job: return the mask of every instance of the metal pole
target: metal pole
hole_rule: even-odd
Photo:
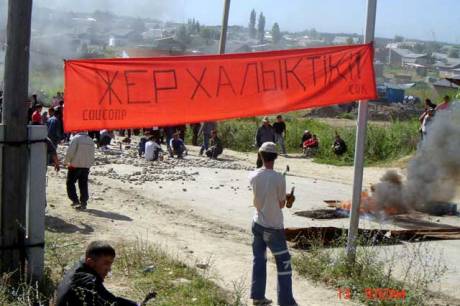
[[[25,232],[27,180],[27,120],[28,107],[26,103],[28,92],[29,66],[30,35],[31,31],[32,0],[24,0],[20,1],[10,0],[8,4],[7,45],[5,59],[4,82],[4,94],[2,118],[2,129],[3,133],[2,144],[1,203],[1,216],[0,220],[1,234],[0,242],[1,246],[1,271],[16,272],[13,279],[18,280],[21,272],[23,272],[25,260]]]
[[[221,33],[219,47],[219,54],[224,54],[226,45],[227,35],[228,21],[230,5],[230,0],[225,0],[223,17]]]
[[[358,116],[354,163],[354,176],[353,185],[352,204],[346,252],[349,262],[354,263],[356,252],[356,239],[359,223],[359,211],[361,198],[364,162],[364,155],[366,136],[368,109],[368,101],[364,100],[359,102]],[[377,0],[368,0],[367,5],[367,18],[364,42],[367,43],[374,41]]]

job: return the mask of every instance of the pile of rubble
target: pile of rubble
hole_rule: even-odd
[[[236,162],[224,160],[216,160],[205,157],[191,156],[187,156],[182,159],[172,158],[166,155],[163,160],[153,161],[147,161],[143,158],[139,157],[137,150],[131,146],[127,146],[120,150],[118,143],[115,143],[112,148],[105,150],[96,150],[95,159],[95,165],[100,167],[96,167],[92,169],[91,174],[93,176],[105,177],[139,185],[151,181],[195,181],[195,176],[199,175],[199,168],[227,169],[236,170],[244,170],[249,171],[254,169],[248,166],[244,166]],[[139,168],[129,173],[119,173],[117,165],[127,165]],[[66,147],[60,147],[60,154],[62,158],[65,153]],[[113,167],[108,166],[113,165]]]

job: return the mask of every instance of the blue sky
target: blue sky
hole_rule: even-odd
[[[308,28],[315,28],[319,31],[330,32],[363,33],[366,11],[367,0],[231,0],[229,24],[247,25],[250,11],[253,7],[258,13],[262,10],[266,18],[267,28],[271,28],[273,22],[278,22],[282,30],[299,31]],[[460,0],[378,0],[378,11],[376,29],[376,36],[393,37],[397,34],[412,38],[432,40],[434,36],[437,40],[460,44]],[[95,9],[107,9],[119,14],[146,17],[150,16],[169,20],[184,21],[193,17],[199,20],[203,24],[212,25],[221,23],[223,4],[224,0],[81,0],[77,1],[63,0],[34,0],[35,5],[50,6],[78,11],[87,11]]]

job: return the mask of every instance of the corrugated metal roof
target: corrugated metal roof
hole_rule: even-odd
[[[426,57],[427,55],[428,54],[423,54],[413,53],[411,50],[407,49],[398,48],[394,48],[390,50],[398,54],[403,57],[410,58],[417,58]]]

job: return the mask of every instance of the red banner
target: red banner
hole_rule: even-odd
[[[71,60],[65,61],[65,101],[64,122],[66,131],[135,128],[171,125],[273,114],[314,107],[318,107],[364,99],[376,98],[376,88],[373,67],[373,44],[357,45],[236,54],[149,58]]]

